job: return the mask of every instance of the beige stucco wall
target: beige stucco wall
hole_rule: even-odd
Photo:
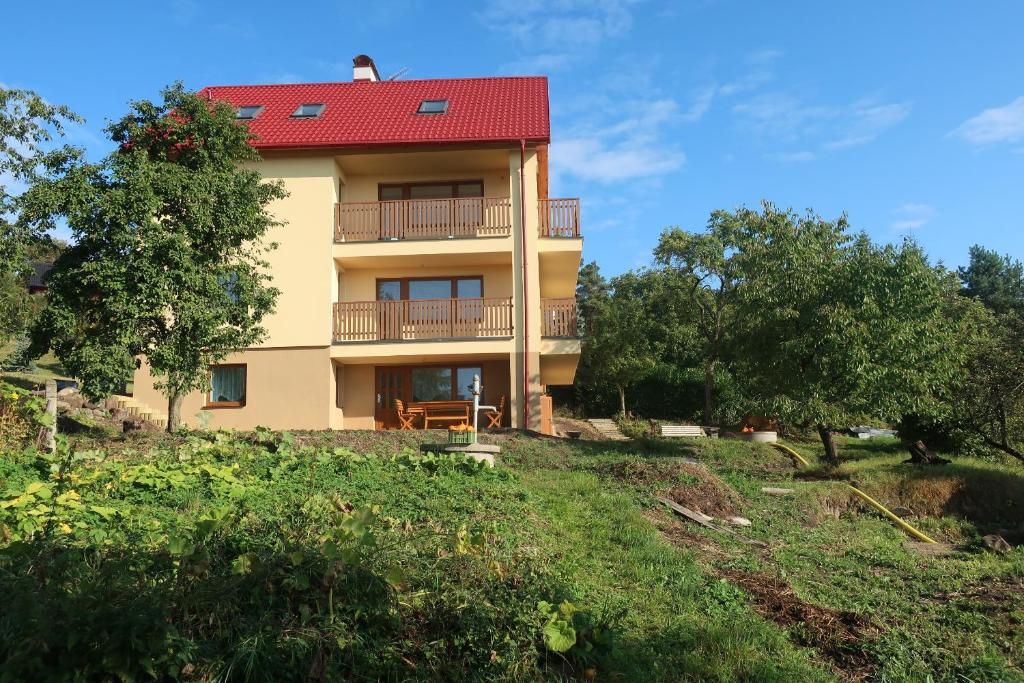
[[[262,347],[322,346],[330,343],[332,290],[335,273],[332,251],[334,228],[334,205],[337,195],[337,167],[332,156],[263,159],[256,166],[265,178],[282,180],[290,196],[273,204],[269,210],[284,224],[272,230],[266,241],[278,243],[279,247],[268,255],[272,285],[280,290],[275,312],[265,322],[268,335]]]
[[[328,347],[315,348],[255,349],[230,354],[223,363],[245,363],[247,368],[246,406],[238,408],[205,408],[207,395],[200,392],[192,392],[184,400],[181,413],[183,422],[190,426],[202,426],[199,415],[209,415],[209,428],[251,429],[258,425],[276,429],[325,429],[331,426],[331,409],[334,403],[332,366]],[[134,397],[159,413],[166,413],[167,401],[155,387],[147,365],[142,366],[135,374]]]

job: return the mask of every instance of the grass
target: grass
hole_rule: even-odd
[[[22,371],[7,371],[0,368],[0,380],[30,390],[37,389],[49,379],[63,379],[68,377],[59,361],[52,353],[48,353],[37,361],[33,369]],[[0,359],[7,358],[15,346],[10,344],[5,347],[0,347]]]
[[[949,556],[921,556],[890,523],[852,500],[841,482],[799,479],[787,457],[764,446],[729,440],[574,442],[518,435],[500,436],[502,468],[488,471],[394,455],[430,436],[406,433],[299,433],[288,443],[270,434],[78,436],[73,485],[87,512],[66,511],[71,532],[61,532],[57,522],[28,542],[0,541],[0,589],[53,609],[41,626],[25,603],[0,620],[0,673],[55,674],[63,666],[95,676],[150,666],[188,681],[347,677],[440,680],[543,680],[586,677],[627,681],[1023,680],[1024,550],[996,556],[979,544],[981,534],[1020,523],[1024,489],[1020,467],[975,459],[923,470],[905,464],[897,443],[842,441],[843,473],[889,504],[906,504],[924,517],[913,522],[958,548]],[[327,604],[322,539],[363,510],[374,510],[374,548],[357,546],[337,581],[349,581]],[[754,523],[742,533],[767,544],[761,548],[677,519],[653,498],[665,494],[741,513]],[[577,623],[582,645],[562,656],[549,650],[536,602],[570,600],[601,628],[593,632]],[[0,458],[0,501],[45,479],[34,455]],[[176,535],[198,533],[227,504],[235,512],[190,554],[169,551]],[[59,665],[60,639],[69,633],[91,634]],[[110,636],[127,627],[153,636],[153,648]],[[51,659],[26,665],[28,643],[50,647]],[[103,643],[137,656],[130,663],[100,658]],[[0,523],[16,531],[17,513],[0,509]],[[786,497],[761,493],[763,485],[792,488]],[[90,512],[92,504],[116,509],[109,520]],[[294,566],[283,560],[297,547],[306,559]],[[294,586],[297,575],[310,577],[310,587]],[[796,444],[799,451],[813,457],[814,445]],[[687,464],[690,457],[707,464],[707,470]],[[237,562],[256,569],[236,574]]]

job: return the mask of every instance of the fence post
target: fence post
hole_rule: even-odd
[[[48,423],[45,429],[45,446],[49,453],[55,452],[56,448],[57,416],[57,389],[55,380],[49,378],[45,385],[46,411],[48,418]]]

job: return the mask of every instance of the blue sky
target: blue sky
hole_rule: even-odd
[[[647,263],[660,231],[669,224],[700,230],[713,209],[755,204],[763,199],[833,217],[846,210],[853,226],[884,242],[912,233],[934,258],[960,265],[974,242],[1023,258],[1024,142],[1024,51],[1019,49],[1024,3],[1009,0],[968,3],[950,1],[862,2],[699,0],[672,2],[617,0],[490,0],[478,3],[428,1],[203,3],[196,0],[156,0],[147,3],[17,2],[3,10],[8,29],[0,49],[0,83],[31,89],[86,116],[86,125],[72,129],[70,138],[98,157],[109,149],[101,133],[106,121],[122,114],[128,100],[155,97],[160,87],[179,78],[193,88],[215,84],[350,80],[352,55],[370,53],[385,77],[408,66],[407,78],[543,73],[552,79],[552,195],[583,198],[585,255],[611,274]]]

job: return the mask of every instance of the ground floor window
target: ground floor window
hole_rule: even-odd
[[[207,407],[243,407],[246,401],[247,368],[245,364],[214,365],[211,369],[211,388],[208,398]]]
[[[472,395],[468,387],[472,382],[473,375],[482,376],[482,368],[478,366],[430,366],[411,368],[412,401],[472,400]]]

